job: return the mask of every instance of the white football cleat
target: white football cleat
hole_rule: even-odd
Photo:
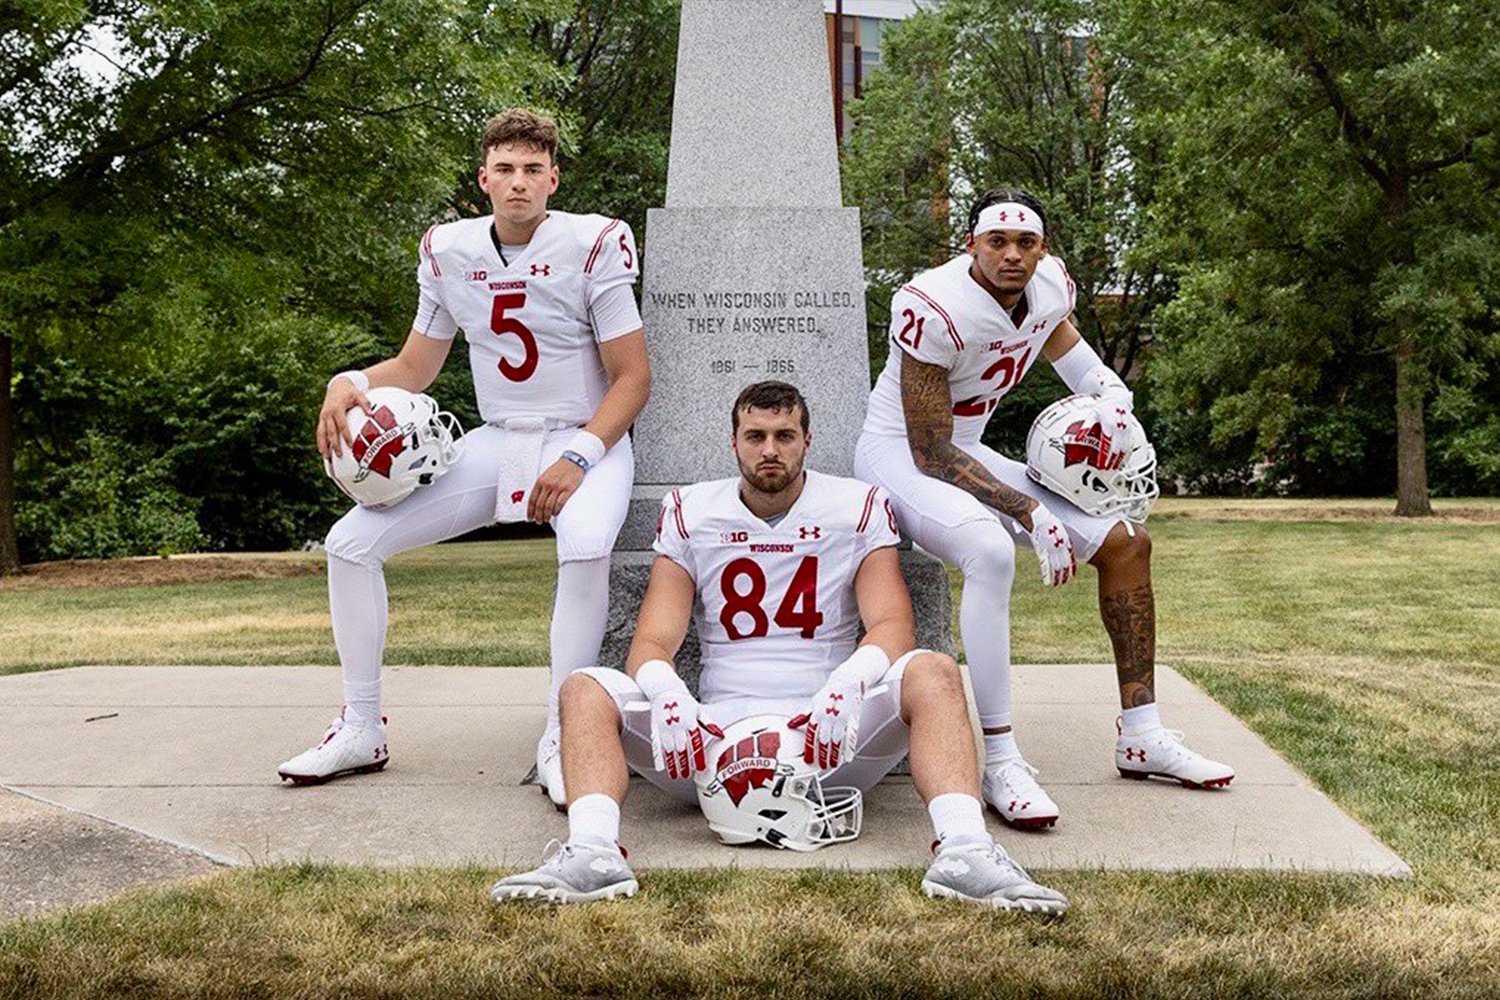
[[[348,722],[342,710],[340,716],[334,719],[318,744],[281,764],[278,769],[279,777],[296,785],[319,784],[344,775],[382,771],[389,759],[385,719],[372,723],[357,719]]]
[[[1059,808],[1033,777],[1039,772],[1018,754],[987,766],[983,775],[982,788],[983,799],[1006,823],[1020,830],[1035,830],[1054,826],[1059,817]]]
[[[543,792],[549,796],[556,809],[560,812],[567,812],[567,800],[562,771],[560,747],[560,728],[550,728],[541,737],[536,750],[536,769],[537,781]]]
[[[1150,776],[1161,776],[1176,779],[1186,787],[1202,789],[1228,786],[1236,773],[1228,765],[1211,760],[1189,749],[1182,744],[1183,733],[1159,727],[1136,735],[1119,735],[1115,750],[1115,761],[1121,777],[1142,781]]]
[[[998,909],[1012,909],[1054,915],[1063,913],[1068,907],[1068,901],[1061,893],[1037,883],[995,842],[979,842],[940,847],[921,884],[924,894],[934,898],[953,898]]]
[[[543,864],[532,871],[503,878],[491,888],[491,899],[497,903],[538,899],[555,903],[576,903],[633,896],[639,887],[622,848],[589,843],[560,843],[553,840],[545,851]]]

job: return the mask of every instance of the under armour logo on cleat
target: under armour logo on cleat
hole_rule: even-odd
[[[1138,750],[1131,748],[1126,748],[1125,755],[1128,760],[1137,760],[1143,761],[1147,758],[1144,749]]]

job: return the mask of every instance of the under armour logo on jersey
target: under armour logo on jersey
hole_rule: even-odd
[[[821,535],[821,531],[820,526],[815,526],[809,527],[803,526],[799,528],[799,538],[803,540],[810,539],[820,539]]]
[[[520,503],[524,496],[524,491],[522,490],[512,491],[511,498],[511,503]]]
[[[544,264],[532,264],[530,267],[530,274],[533,276],[550,276],[550,265]]]

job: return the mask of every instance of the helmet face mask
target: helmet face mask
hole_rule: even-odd
[[[372,414],[355,407],[345,415],[353,444],[342,447],[342,454],[325,458],[325,472],[345,494],[362,506],[377,510],[395,505],[421,486],[430,485],[458,460],[462,452],[461,429],[454,415],[440,410],[433,398],[394,387],[378,387],[368,391]]]
[[[801,760],[803,738],[780,715],[752,716],[726,728],[724,736],[710,744],[708,753],[715,766],[697,776],[698,799],[706,819],[723,843],[734,845],[760,843],[791,850],[808,851],[857,838],[862,826],[862,794],[858,789],[824,787],[816,767]]]
[[[1100,467],[1098,458],[1102,432],[1095,418],[1096,397],[1076,394],[1054,402],[1036,418],[1027,436],[1027,476],[1094,517],[1122,516],[1136,523],[1145,523],[1152,503],[1160,491],[1155,477],[1157,465],[1156,454],[1135,416],[1128,415],[1133,445],[1128,452],[1111,455],[1106,467]]]

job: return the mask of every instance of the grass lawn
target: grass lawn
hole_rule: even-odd
[[[300,866],[240,870],[0,927],[0,997],[385,995],[392,996],[534,995],[917,996],[1079,995],[1265,996],[1274,994],[1500,996],[1500,515],[1496,501],[1450,501],[1448,517],[1414,524],[1381,517],[1389,502],[1163,502],[1153,518],[1161,659],[1200,683],[1412,864],[1416,876],[1403,882],[1351,877],[1230,874],[1045,873],[1075,904],[1065,920],[1047,923],[935,904],[919,896],[915,869],[861,877],[838,873],[654,872],[636,900],[601,908],[497,910],[481,893],[495,873],[459,870],[386,871]],[[0,673],[90,663],[334,663],[321,575],[285,579],[118,589],[0,591]],[[554,572],[550,542],[436,547],[392,561],[389,663],[542,664]],[[1013,607],[1017,662],[1102,661],[1110,658],[1089,581],[1048,594],[1024,560]]]

